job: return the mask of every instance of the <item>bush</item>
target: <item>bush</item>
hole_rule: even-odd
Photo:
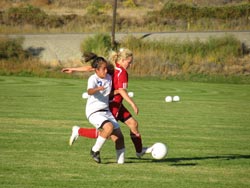
[[[42,27],[61,27],[66,22],[69,20],[72,21],[74,18],[74,16],[64,16],[48,15],[42,10],[40,8],[29,5],[25,5],[27,6],[19,7],[13,7],[2,13],[0,17],[2,23],[6,25],[17,26],[23,26],[26,24],[41,28]]]
[[[241,42],[234,37],[230,35],[224,37],[220,38],[210,38],[207,42],[202,42],[198,40],[194,41],[189,41],[189,40],[181,42],[177,40],[178,41],[144,41],[140,39],[133,37],[129,37],[122,42],[121,46],[131,49],[135,55],[135,64],[131,68],[131,72],[135,75],[161,76],[172,75],[176,75],[185,73],[200,74],[227,74],[227,70],[230,68],[225,69],[226,65],[232,67],[233,64],[237,64],[238,59],[243,56],[242,51],[242,47]],[[243,68],[249,65],[242,65],[238,66],[238,72],[243,73],[247,69]]]
[[[201,7],[192,5],[184,4],[173,3],[169,2],[171,3],[166,3],[162,9],[158,11],[153,11],[144,17],[144,24],[150,25],[154,24],[163,25],[166,27],[172,27],[174,31],[175,29],[187,30],[191,30],[189,29],[196,30],[224,30],[225,28],[230,29],[234,29],[240,27],[244,29],[249,27],[250,3],[239,4],[235,5],[214,7],[215,6],[207,6]]]
[[[85,9],[87,9],[87,13],[91,15],[98,15],[102,14],[103,11],[101,10],[104,9],[104,5],[100,2],[97,0],[93,0],[95,1],[92,1],[90,5]]]
[[[38,26],[43,26],[44,24],[43,25],[44,20],[48,17],[46,13],[40,9],[36,7],[30,6],[32,5],[26,5],[28,6],[20,7],[15,7],[8,9],[8,10],[5,17],[7,18],[6,22],[11,23],[11,25],[16,25],[31,24]]]
[[[0,38],[0,59],[21,59],[26,58],[28,57],[28,53],[24,50],[23,50],[22,46],[23,42],[23,38],[12,39],[6,38]]]
[[[250,10],[250,3],[246,3],[242,4],[227,6],[223,6],[213,7],[215,6],[203,7],[195,6],[184,4],[170,3],[166,3],[163,8],[159,11],[159,14],[163,17],[167,17],[173,19],[186,19],[188,18],[197,20],[198,19],[203,18],[207,18],[228,19],[235,19],[245,17],[247,18],[249,14]]]
[[[86,39],[81,45],[81,51],[84,52],[91,52],[95,53],[99,55],[107,56],[108,53],[111,49],[111,39],[110,35],[106,34],[95,34],[94,36]]]

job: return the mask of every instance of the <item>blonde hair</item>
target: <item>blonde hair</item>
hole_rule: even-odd
[[[130,49],[125,48],[121,48],[117,51],[119,52],[113,51],[111,51],[109,56],[109,60],[114,66],[115,64],[115,63],[128,58],[129,57],[133,57],[133,55],[132,51],[128,50]]]

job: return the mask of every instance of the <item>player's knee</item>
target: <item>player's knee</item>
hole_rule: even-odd
[[[103,125],[103,129],[106,133],[107,134],[111,134],[113,131],[114,127],[112,123],[110,122],[108,122]]]
[[[130,123],[131,130],[132,129],[137,129],[138,127],[138,123],[134,118]]]

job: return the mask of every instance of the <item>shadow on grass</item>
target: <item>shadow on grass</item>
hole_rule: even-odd
[[[128,161],[125,163],[135,163],[137,162],[133,160],[140,160],[140,163],[146,162],[163,163],[175,163],[170,165],[173,166],[196,166],[198,163],[191,161],[209,160],[216,160],[220,159],[225,160],[229,160],[246,159],[250,159],[250,155],[228,154],[230,155],[211,156],[197,157],[188,157],[172,158],[168,158],[161,160],[155,160],[151,158],[143,158],[139,159],[134,157],[132,158],[127,158],[132,160],[134,161]]]
[[[213,156],[197,157],[193,157],[187,158],[183,157],[179,158],[168,158],[164,160],[167,162],[179,162],[184,161],[201,160],[218,159],[230,160],[239,159],[250,159],[250,155],[243,155],[235,154],[231,154],[229,155]]]

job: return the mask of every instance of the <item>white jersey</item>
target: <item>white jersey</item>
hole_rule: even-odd
[[[109,111],[109,95],[111,91],[112,87],[112,79],[110,75],[108,73],[106,77],[106,78],[103,79],[98,77],[95,73],[94,75],[90,76],[88,80],[88,84],[87,89],[90,89],[95,88],[100,86],[104,86],[105,89],[101,91],[96,92],[94,95],[90,95],[88,98],[86,105],[86,115],[88,119],[89,117],[89,116],[95,112],[103,110],[105,110]]]

